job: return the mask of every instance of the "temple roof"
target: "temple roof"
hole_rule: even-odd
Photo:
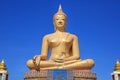
[[[0,64],[0,71],[5,70],[6,70],[6,65],[4,61],[4,59],[3,59]]]
[[[120,71],[120,63],[117,59],[114,69],[114,71]]]

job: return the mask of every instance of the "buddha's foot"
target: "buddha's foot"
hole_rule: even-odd
[[[59,66],[58,69],[64,69],[64,66]]]
[[[60,69],[64,69],[64,63],[60,63],[56,62],[54,67],[52,67],[40,68],[40,70],[46,70],[47,68],[47,70]]]

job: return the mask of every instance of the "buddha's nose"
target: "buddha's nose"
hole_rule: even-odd
[[[60,24],[63,22],[59,21]]]

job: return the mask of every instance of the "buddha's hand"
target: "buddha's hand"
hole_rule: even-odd
[[[39,66],[40,65],[41,57],[40,55],[36,55],[35,57],[34,55],[33,62],[36,66]]]

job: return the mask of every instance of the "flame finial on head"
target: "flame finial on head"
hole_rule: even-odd
[[[62,7],[60,3],[58,10],[58,12],[53,16],[61,14],[59,15],[65,15],[66,17],[66,14],[62,11]]]
[[[59,6],[59,10],[62,9],[61,4]]]

